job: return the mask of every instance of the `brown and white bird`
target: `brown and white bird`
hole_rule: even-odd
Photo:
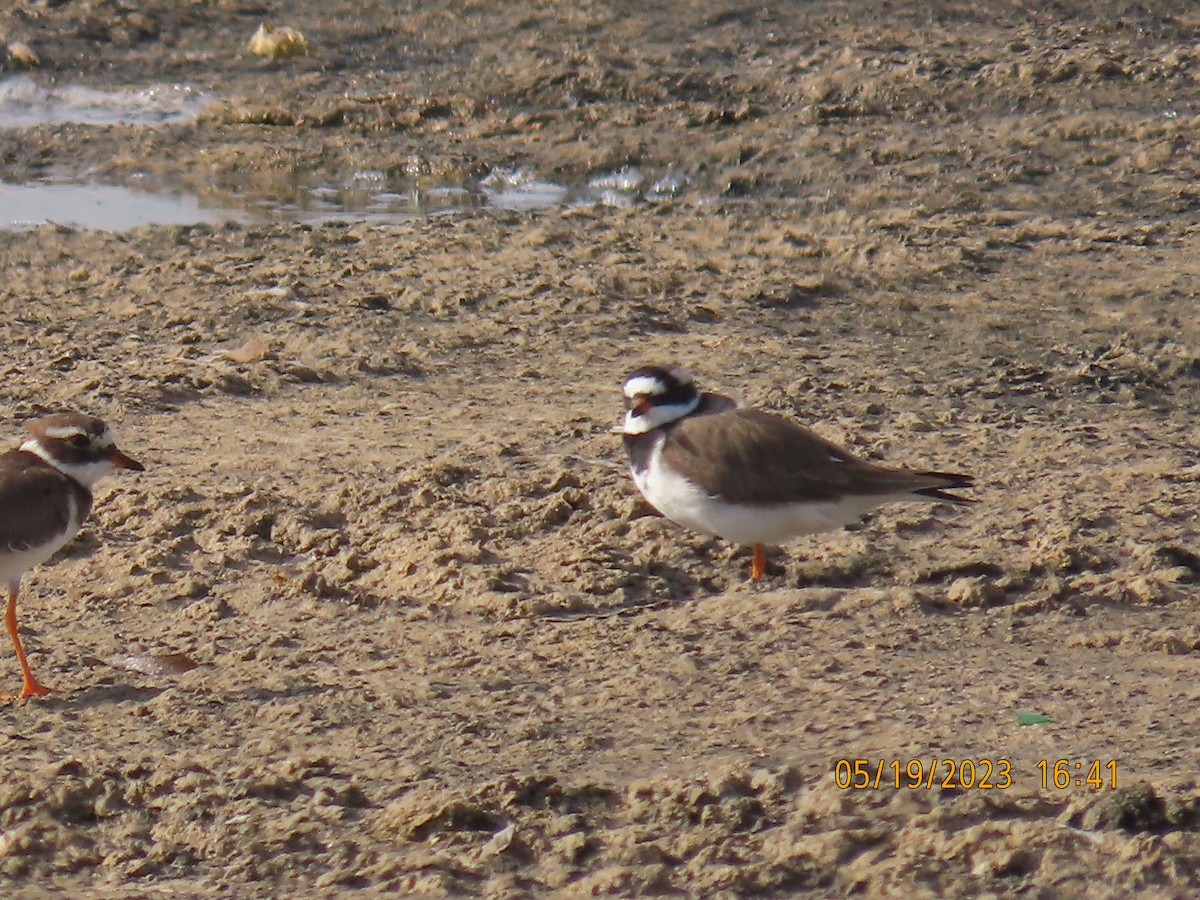
[[[648,502],[669,519],[689,529],[753,547],[751,578],[757,581],[765,570],[765,545],[783,543],[794,537],[844,527],[883,503],[903,501],[975,502],[949,493],[944,489],[971,487],[972,476],[891,468],[863,461],[798,424],[757,409],[745,407],[727,396],[699,391],[685,370],[647,365],[630,372],[623,381],[625,417],[617,432],[622,434],[635,483]]]
[[[25,679],[18,698],[47,694],[52,690],[38,682],[32,673],[18,634],[15,603],[23,573],[48,559],[76,535],[92,506],[92,487],[101,477],[118,468],[142,471],[144,467],[118,449],[108,426],[100,419],[73,412],[53,414],[24,423],[31,436],[16,449],[0,455],[0,581],[9,588],[5,623]]]

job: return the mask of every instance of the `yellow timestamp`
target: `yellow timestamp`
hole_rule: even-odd
[[[1013,785],[1011,761],[1005,759],[946,759],[932,758],[928,760],[917,759],[899,760],[838,759],[834,766],[835,783],[838,788],[859,790],[892,787],[896,789],[964,789],[969,790],[1008,789]]]
[[[1117,765],[1115,761],[1104,762],[1097,760],[1090,762],[1073,761],[1066,759],[1042,760],[1035,764],[1041,775],[1041,786],[1043,790],[1055,789],[1064,790],[1072,786],[1079,787],[1088,787],[1098,790],[1108,787],[1117,789]]]

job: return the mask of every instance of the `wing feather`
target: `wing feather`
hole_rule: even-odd
[[[729,502],[767,506],[796,501],[834,501],[847,496],[895,496],[970,484],[968,477],[890,468],[866,462],[794,422],[756,409],[742,408],[682,420],[673,430],[663,449],[663,462],[697,483],[713,486],[714,492]],[[942,499],[960,499],[947,495]]]
[[[0,552],[11,550],[19,551],[65,531],[70,523],[70,508],[63,500],[64,486],[77,493],[80,522],[86,517],[90,507],[90,495],[66,476],[36,457],[14,450],[0,456]]]

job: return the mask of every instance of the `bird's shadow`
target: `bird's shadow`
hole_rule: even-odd
[[[175,685],[170,684],[154,685],[138,685],[126,683],[105,683],[92,685],[75,690],[64,690],[30,700],[41,705],[57,709],[114,706],[129,703],[143,703],[153,699]],[[252,686],[232,690],[223,695],[223,702],[253,701],[260,702],[321,693],[328,690],[328,686],[302,683],[279,689],[275,689]]]
[[[122,704],[132,702],[142,703],[154,698],[166,690],[168,686],[156,685],[143,686],[124,683],[109,683],[94,685],[71,691],[61,691],[40,699],[41,703],[52,706],[93,707]]]

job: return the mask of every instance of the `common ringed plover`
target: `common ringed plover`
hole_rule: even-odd
[[[26,571],[45,561],[75,536],[92,507],[92,487],[101,478],[118,467],[142,472],[143,466],[116,448],[110,428],[100,419],[69,411],[46,416],[24,423],[31,436],[16,449],[0,455],[0,582],[8,586],[8,599],[5,623],[25,679],[18,698],[48,694],[51,690],[37,681],[30,668],[18,634],[16,604],[20,580]]]
[[[901,501],[975,502],[944,490],[972,486],[972,476],[891,468],[864,461],[790,420],[741,405],[730,397],[700,391],[685,370],[649,365],[630,372],[623,381],[625,417],[617,430],[623,437],[635,483],[648,502],[669,519],[689,529],[753,547],[751,578],[759,581],[765,569],[765,545],[781,544],[795,537],[844,527],[882,504]]]

